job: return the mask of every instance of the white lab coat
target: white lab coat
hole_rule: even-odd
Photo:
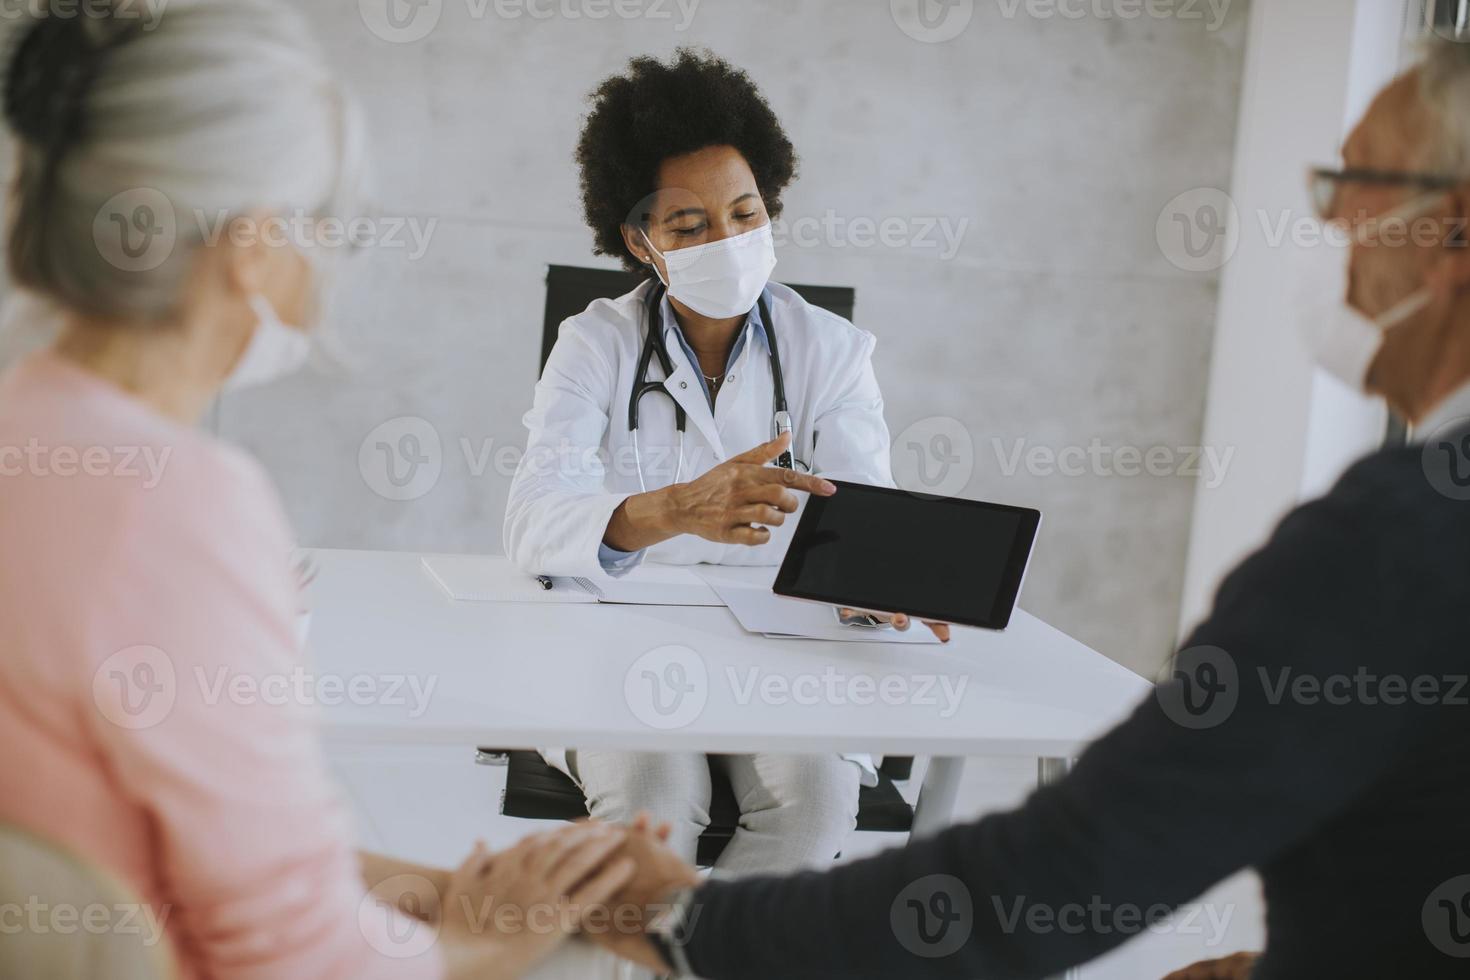
[[[563,323],[525,419],[529,442],[510,489],[504,531],[506,553],[525,573],[607,579],[598,554],[610,518],[624,499],[640,492],[638,459],[649,491],[674,483],[678,446],[673,401],[655,390],[641,399],[637,455],[628,426],[628,403],[643,344],[645,301],[651,280],[618,299],[597,301]],[[876,339],[841,317],[811,305],[789,288],[772,282],[766,294],[782,365],[796,457],[823,477],[892,487],[888,429],[871,360]],[[772,368],[765,343],[752,330],[711,411],[700,381],[698,364],[690,364],[668,316],[660,322],[674,370],[663,386],[688,414],[679,482],[688,482],[727,459],[774,438]],[[797,522],[794,515],[762,546],[726,545],[685,534],[651,547],[639,559],[676,564],[779,565]],[[545,752],[549,762],[565,772],[562,753]],[[858,762],[873,781],[868,756],[845,756]],[[662,373],[654,357],[647,378],[658,381]]]

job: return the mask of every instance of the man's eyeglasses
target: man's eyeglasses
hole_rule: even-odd
[[[1345,169],[1313,168],[1308,177],[1313,206],[1321,220],[1328,220],[1334,216],[1340,185],[1347,182],[1365,183],[1389,187],[1407,187],[1425,191],[1448,190],[1470,183],[1470,178],[1436,174],[1368,169]]]

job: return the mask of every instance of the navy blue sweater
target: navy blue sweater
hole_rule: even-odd
[[[910,978],[1029,978],[1049,976],[1110,950],[1235,871],[1253,866],[1264,880],[1270,941],[1256,978],[1470,977],[1470,861],[1470,504],[1435,490],[1418,448],[1381,452],[1357,464],[1328,495],[1290,513],[1266,544],[1223,581],[1210,615],[1183,647],[1168,678],[1124,723],[1089,748],[1067,779],[1035,792],[1023,806],[828,872],[708,883],[696,892],[686,950],[696,974],[711,980],[765,980],[772,977]],[[1206,909],[1181,927],[1210,932],[1232,909]]]

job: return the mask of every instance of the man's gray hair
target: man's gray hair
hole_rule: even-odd
[[[1470,176],[1470,36],[1462,40],[1438,38],[1427,43],[1419,69],[1419,77],[1422,97],[1436,121],[1421,167],[1432,172]]]

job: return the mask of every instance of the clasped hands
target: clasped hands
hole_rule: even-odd
[[[450,943],[448,949],[484,943],[494,947],[493,978],[503,980],[523,976],[559,947],[577,935],[659,974],[671,970],[646,933],[677,893],[700,883],[697,871],[665,846],[669,827],[653,825],[641,814],[631,826],[621,827],[585,821],[527,837],[508,849],[492,854],[479,843],[467,860],[443,879],[438,906],[424,916],[461,943]],[[1245,980],[1258,956],[1243,953],[1223,959],[1200,963],[1170,975],[1166,980]]]
[[[697,871],[665,846],[669,828],[652,826],[643,815],[632,826],[622,827],[586,821],[526,837],[506,850],[490,853],[481,841],[460,867],[449,873],[434,919],[442,931],[472,941],[492,942],[500,948],[497,976],[521,976],[575,935],[661,973],[669,968],[647,938],[646,931],[674,893],[698,883]]]

